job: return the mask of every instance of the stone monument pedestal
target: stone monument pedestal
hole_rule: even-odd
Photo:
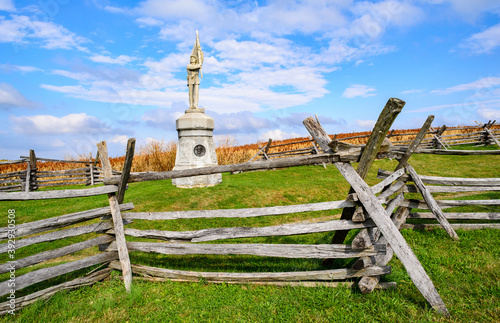
[[[179,139],[177,147],[177,152],[174,170],[180,170],[211,166],[218,166],[213,137],[214,120],[205,114],[203,109],[193,108],[189,108],[183,116],[176,120],[176,127]],[[220,174],[204,175],[173,179],[172,184],[182,188],[205,187],[213,186],[222,182],[222,175]]]

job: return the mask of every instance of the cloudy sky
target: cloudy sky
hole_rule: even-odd
[[[152,140],[177,140],[175,121],[187,107],[186,67],[197,30],[205,56],[199,103],[216,122],[215,139],[230,137],[239,144],[307,135],[301,120],[316,113],[328,132],[333,133],[369,130],[389,97],[396,97],[408,102],[393,126],[399,128],[418,128],[429,114],[436,115],[434,125],[468,125],[500,118],[500,0],[392,0],[384,1],[322,0],[271,0],[267,1],[219,0],[147,0],[143,1],[93,0],[54,0],[24,1],[0,0],[0,159],[15,159],[34,148],[39,157],[62,158],[95,152],[97,141],[106,140],[112,156],[123,155],[127,138],[135,137],[141,146]]]

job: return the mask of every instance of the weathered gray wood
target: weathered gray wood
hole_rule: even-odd
[[[455,150],[435,149],[417,149],[414,153],[421,154],[426,154],[447,155],[500,155],[500,150]]]
[[[91,285],[99,281],[101,281],[109,277],[112,270],[111,268],[106,268],[99,271],[84,277],[77,278],[73,280],[47,288],[29,295],[15,298],[15,310],[17,311],[30,305],[39,300],[43,300],[48,299],[52,296],[59,291],[72,289],[80,287],[87,286]],[[9,305],[13,304],[9,301],[0,304],[0,316],[8,313],[12,309]]]
[[[444,214],[447,219],[452,220],[500,220],[500,213],[477,213],[463,212],[459,213],[453,212],[446,212]],[[422,219],[435,219],[434,213],[429,212],[413,212],[409,214],[409,218]]]
[[[374,127],[359,161],[356,171],[363,180],[367,176],[368,172],[380,149],[384,140],[388,140],[386,136],[395,119],[402,110],[405,104],[405,102],[396,98],[390,98],[381,113]],[[332,244],[338,244],[343,243],[349,231],[336,231],[332,240]],[[345,208],[342,213],[341,219],[350,220],[354,212],[354,208]],[[331,260],[325,260],[325,265],[331,262]],[[349,194],[354,192],[353,188],[350,188]]]
[[[405,183],[400,177],[404,174],[404,168],[407,164],[409,159],[428,133],[434,119],[434,115],[430,115],[412,141],[404,155],[400,158],[398,164],[395,169],[395,171],[392,175],[398,174],[398,182],[393,185],[383,187],[384,192],[378,196],[379,199],[385,199],[403,187]],[[378,242],[380,238],[380,229],[375,228],[361,230],[353,240],[352,247],[363,248],[369,246]],[[372,292],[379,282],[380,277],[363,277],[360,281],[359,286],[363,293]],[[399,208],[397,212],[391,217],[399,230],[402,224],[397,221],[406,221],[406,215],[410,210],[407,208]],[[386,208],[386,213],[389,217],[396,206],[399,206],[404,198],[404,194],[400,194],[390,202]],[[352,266],[370,266],[382,261],[381,259],[362,257]],[[386,254],[388,258],[384,265],[392,258],[393,251],[389,246]],[[444,125],[438,132],[447,129]],[[382,240],[386,244],[387,242],[384,237]],[[404,218],[400,215],[405,214]]]
[[[500,191],[500,185],[496,186],[426,186],[427,190],[431,193],[448,193],[469,192],[493,191]],[[418,193],[418,188],[414,185],[406,185],[403,191],[406,193]]]
[[[341,142],[343,141],[336,140],[335,141],[331,141],[328,145],[332,150],[334,152],[337,154],[341,154],[352,153],[361,154],[364,148],[364,145],[357,145]]]
[[[271,143],[272,143],[272,139],[270,137],[267,144],[264,148],[263,153],[263,154],[265,158],[265,159],[269,160],[270,159],[268,155],[267,156]]]
[[[360,200],[372,219],[388,242],[393,250],[405,267],[410,277],[416,286],[425,298],[436,311],[445,315],[449,315],[447,308],[436,290],[432,282],[410,247],[390,218],[385,215],[385,211],[376,197],[371,191],[369,187],[349,163],[334,163],[345,178],[351,185],[357,193]]]
[[[109,160],[107,148],[107,145],[105,141],[100,141],[102,142],[97,143],[100,159],[104,176],[106,178],[110,178],[112,175],[112,168]]]
[[[393,250],[389,244],[384,236],[379,236],[377,242],[378,243],[387,244],[387,250],[385,254],[371,257],[364,257],[359,260],[353,267],[354,267],[359,263],[365,266],[381,265],[383,266],[387,265],[393,256]],[[381,276],[365,276],[360,279],[358,286],[363,294],[370,293],[376,288],[380,281]],[[400,230],[404,224],[409,213],[410,209],[405,207],[399,207],[395,213],[391,217],[392,221],[398,230]],[[373,239],[372,242],[375,242]]]
[[[171,231],[149,230],[142,230],[127,228],[125,230],[125,235],[144,238],[167,240],[189,240],[192,242],[198,242],[228,239],[257,237],[297,235],[313,233],[333,231],[338,230],[366,228],[375,226],[371,220],[364,223],[357,223],[345,220],[328,221],[309,223],[293,223],[274,226],[262,227],[242,227],[220,228],[205,229],[194,231]],[[106,233],[114,234],[114,230],[111,230]]]
[[[489,129],[485,127],[484,129],[488,135],[492,138],[496,145],[500,148],[500,144],[499,142],[493,134]]]
[[[130,292],[131,288],[132,280],[132,274],[130,264],[129,254],[126,243],[125,238],[123,222],[121,216],[119,209],[119,206],[116,195],[111,195],[109,199],[113,221],[113,225],[115,233],[115,236],[120,262],[122,265],[122,273],[124,278],[124,282],[127,292]]]
[[[124,284],[127,292],[131,292],[132,274],[130,264],[129,253],[127,247],[125,238],[123,222],[120,211],[117,196],[113,193],[107,195],[108,196],[115,234],[116,244],[119,257],[122,268],[122,272],[124,279]],[[103,141],[97,144],[105,179],[111,177],[113,172],[111,166],[108,156],[106,142]]]
[[[24,192],[27,193],[31,192],[30,191],[31,172],[31,167],[29,161],[27,164],[27,169],[26,171]],[[1,199],[1,194],[0,196],[0,201]]]
[[[436,140],[442,148],[443,146],[445,150],[448,150],[449,148],[448,144],[447,146],[445,142],[441,140],[438,136],[434,135],[435,140]],[[438,148],[440,148],[439,146]]]
[[[0,200],[32,200],[53,199],[94,196],[96,195],[107,194],[117,192],[117,187],[113,186],[103,186],[99,187],[85,189],[63,190],[31,192],[24,192],[0,193]]]
[[[365,178],[388,132],[394,121],[405,105],[405,102],[396,98],[390,98],[381,113],[371,133],[356,171],[360,176],[361,178]]]
[[[334,152],[328,145],[331,141],[331,140],[328,134],[318,122],[314,118],[310,117],[303,120],[303,124],[319,147],[326,153],[330,154]]]
[[[93,186],[95,185],[94,176],[94,166],[92,164],[89,166],[90,172],[90,185]]]
[[[64,163],[78,163],[83,164],[88,163],[93,161],[83,161],[65,160],[52,159],[46,158],[42,158],[37,157],[35,158],[39,161],[59,162]],[[30,158],[27,156],[20,156],[20,158]]]
[[[352,217],[352,221],[362,223],[360,222],[365,222],[366,220],[369,216],[366,212],[363,206],[359,206],[353,213]],[[351,195],[355,195],[356,200],[357,198],[357,197],[356,193],[351,194]],[[340,220],[343,221],[348,221],[346,220]]]
[[[466,178],[446,177],[428,176],[422,175],[418,175],[424,184],[450,185],[475,185],[480,186],[484,185],[489,186],[500,186],[500,178]],[[385,178],[393,172],[379,169],[377,177],[381,178]],[[410,180],[410,176],[408,175],[401,176],[401,180],[406,181]]]
[[[54,176],[61,175],[67,175],[84,174],[84,171],[88,170],[88,168],[76,168],[74,169],[61,170],[53,171],[37,171],[37,176],[40,177]]]
[[[314,147],[312,146],[310,147],[303,148],[291,150],[278,152],[272,153],[267,153],[268,156],[277,156],[286,154],[290,154],[291,155],[299,152],[310,153],[314,150]]]
[[[379,193],[386,187],[396,180],[400,178],[401,176],[405,174],[405,172],[404,168],[400,168],[387,177],[382,181],[371,187],[372,192],[375,194]]]
[[[275,282],[270,281],[266,282],[252,282],[248,283],[242,282],[216,282],[210,282],[213,284],[237,284],[265,286],[293,287],[309,287],[313,288],[322,287],[336,288],[340,287],[347,288],[352,288],[357,283],[350,281],[329,282],[321,281],[297,281]],[[151,282],[163,282],[167,281],[182,282],[190,282],[190,280],[174,279],[170,279],[158,277],[137,277],[136,280],[141,280]],[[381,290],[396,289],[398,285],[394,282],[380,282],[375,288]]]
[[[395,193],[400,191],[405,185],[405,182],[401,181],[397,181],[397,182],[390,186],[378,196],[378,199],[382,201],[384,201],[389,197]]]
[[[23,171],[19,171],[6,173],[0,174],[1,179],[2,178],[6,177],[21,176],[26,174],[26,172],[24,169]]]
[[[39,269],[17,277],[15,287],[9,287],[9,280],[0,283],[0,296],[3,296],[9,293],[11,289],[20,290],[24,288],[49,279],[68,273],[95,265],[113,260],[118,258],[117,252],[107,252],[92,256],[87,258],[63,264],[51,267]]]
[[[467,230],[492,229],[500,229],[500,224],[496,223],[452,223],[451,226],[456,229]],[[429,230],[440,229],[440,224],[410,224],[406,223],[403,227],[404,229],[423,230]]]
[[[267,155],[270,159],[272,157],[274,158],[281,157],[285,157],[296,156],[312,154],[313,153],[313,149],[311,146],[310,148],[306,148],[297,150],[280,152],[267,154]]]
[[[461,206],[472,205],[497,206],[500,206],[500,199],[494,199],[490,200],[438,200],[436,201],[438,205],[441,209],[445,208],[449,208]],[[427,203],[423,200],[404,200],[400,205],[412,208],[421,209],[429,209]]]
[[[16,240],[15,248],[16,250],[23,247],[38,243],[51,241],[77,236],[94,232],[104,232],[112,228],[112,222],[100,222],[96,223],[72,228],[65,229],[44,234],[30,237],[20,240]],[[0,244],[0,254],[8,251],[8,243]]]
[[[60,228],[86,221],[112,213],[110,207],[101,208],[68,214],[60,216],[27,223],[16,224],[16,240],[24,236],[30,235]],[[7,239],[9,229],[8,227],[0,228],[0,240]],[[133,203],[127,203],[119,206],[122,211],[133,209]]]
[[[62,182],[66,182],[71,181],[76,183],[80,183],[87,179],[85,178],[87,177],[70,177],[66,178],[55,178],[51,179],[39,180],[36,182],[41,183],[49,183]],[[82,181],[77,181],[80,180]]]
[[[460,239],[447,220],[442,211],[439,207],[436,201],[430,193],[426,188],[426,187],[414,169],[409,163],[405,167],[418,189],[421,194],[438,221],[443,227],[448,234],[449,234],[452,239],[459,241]]]
[[[297,166],[314,165],[323,163],[331,163],[341,158],[330,155],[324,154],[312,155],[284,158],[274,159],[263,161],[255,161],[237,164],[214,166],[203,167],[191,169],[162,172],[131,173],[129,183],[136,182],[171,179],[192,176],[239,171],[247,171],[263,169],[269,170],[275,168],[283,168]],[[117,185],[119,182],[119,177],[113,177],[110,179],[105,179],[104,183],[108,185],[111,184]]]
[[[276,244],[200,244],[178,243],[161,243],[139,242],[127,242],[128,250],[134,251],[152,252],[173,255],[190,255],[194,254],[215,255],[251,255],[269,257],[296,258],[324,258],[328,257],[335,258],[352,258],[375,255],[386,251],[386,245],[374,245],[373,247],[362,250],[355,250],[346,245],[320,245]],[[114,241],[107,250],[112,251],[118,250]]]
[[[263,147],[259,149],[257,153],[251,158],[247,161],[250,162],[254,160],[255,158],[256,157],[260,155],[260,154],[266,146],[264,145]]]
[[[15,266],[16,270],[52,259],[61,257],[79,251],[101,244],[110,242],[114,240],[114,238],[108,235],[104,235],[96,238],[77,243],[71,244],[71,245],[52,250],[41,252],[34,255],[19,259],[15,259]],[[9,272],[10,268],[9,262],[4,264],[0,264],[0,274],[4,273]]]
[[[261,282],[309,281],[326,281],[341,280],[358,277],[376,275],[383,275],[391,273],[391,267],[387,266],[381,267],[375,266],[358,270],[344,268],[331,270],[309,271],[283,272],[251,273],[237,273],[215,272],[199,272],[167,269],[140,265],[131,264],[133,273],[144,276],[160,277],[173,280],[181,280],[199,282],[201,278],[208,282],[238,282],[242,283]],[[109,265],[110,268],[119,269],[119,263],[113,260]]]
[[[10,160],[0,161],[0,165],[17,164],[26,162],[26,160],[24,159],[21,159],[17,160]]]
[[[364,229],[360,231],[352,241],[352,247],[356,249],[364,249],[369,247],[372,245],[376,244],[379,239],[380,235],[380,229],[376,227],[373,227],[369,229]],[[385,210],[385,214],[389,217],[391,217],[392,213],[396,207],[398,207],[404,199],[403,193],[399,195],[390,201],[387,206]]]
[[[236,209],[201,210],[187,211],[155,212],[127,212],[122,214],[122,218],[130,220],[134,219],[153,220],[169,220],[195,218],[216,218],[220,217],[231,218],[239,218],[254,217],[272,215],[277,215],[315,211],[330,210],[356,206],[356,202],[342,201],[320,202],[307,204],[280,206],[256,208]]]
[[[135,138],[130,138],[127,144],[126,155],[122,172],[121,177],[120,183],[118,187],[117,198],[119,204],[122,204],[124,200],[124,197],[132,165],[134,155],[135,147]]]

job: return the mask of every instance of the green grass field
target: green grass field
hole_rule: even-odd
[[[403,230],[403,235],[423,265],[451,313],[451,318],[445,318],[433,312],[412,282],[398,259],[391,260],[392,274],[385,276],[383,280],[397,282],[397,290],[376,291],[365,296],[355,289],[319,287],[315,288],[219,284],[135,281],[132,293],[126,294],[118,272],[113,273],[112,279],[91,286],[58,293],[47,301],[41,301],[11,316],[0,317],[0,322],[94,322],[358,322],[427,322],[432,321],[455,322],[500,322],[500,234],[497,230],[457,231],[461,241],[453,241],[441,230],[423,232]],[[194,189],[180,189],[171,185],[171,180],[130,184],[124,202],[134,202],[135,211],[162,211],[257,207],[309,203],[344,199],[350,186],[331,164],[326,170],[321,166],[310,166],[263,172],[253,172],[234,175],[223,174],[223,183],[212,188]],[[246,256],[171,256],[131,252],[131,263],[174,269],[201,271],[264,272],[315,270],[349,266],[355,259],[338,260],[330,267],[322,267],[320,259],[289,259]],[[500,177],[500,156],[449,156],[415,155],[409,160],[418,173],[424,175],[464,177]],[[341,210],[241,219],[202,219],[163,221],[134,221],[129,227],[141,229],[180,230],[194,230],[213,227],[248,226],[264,226],[317,219],[325,220],[338,218]],[[102,196],[67,200],[50,200],[34,202],[1,202],[0,212],[6,215],[8,209],[15,208],[17,224],[108,205],[107,198]],[[330,243],[333,232],[298,236],[238,239],[238,242],[280,243]],[[88,235],[61,241],[46,243],[19,249],[15,255],[19,258],[44,250],[53,249],[92,237]],[[18,297],[87,273],[91,268],[30,287],[17,293]],[[381,160],[374,163],[367,181],[370,185],[377,183],[376,172],[378,168],[393,170],[397,161]],[[461,207],[445,211],[500,212],[499,207]],[[462,194],[456,198],[467,199],[500,198],[500,193]],[[96,247],[63,258],[62,261],[76,260],[98,252]],[[40,268],[57,264],[52,262],[33,267]],[[449,194],[441,194],[438,198],[454,198]],[[352,230],[346,243],[355,236]],[[15,274],[20,275],[27,271],[20,269]],[[1,282],[7,278],[5,274],[0,276]]]

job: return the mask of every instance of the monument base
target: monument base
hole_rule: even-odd
[[[213,136],[214,120],[202,112],[202,109],[188,109],[185,114],[175,121],[179,136],[175,166],[172,170],[183,170],[218,165]],[[178,187],[184,188],[207,187],[216,185],[222,182],[222,174],[212,174],[210,175],[204,175],[173,179],[172,184]]]

